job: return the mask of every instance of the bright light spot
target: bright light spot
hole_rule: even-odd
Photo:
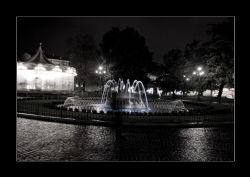
[[[202,72],[198,73],[200,74],[200,76],[204,74],[203,70]]]
[[[164,90],[160,90],[157,86],[157,93],[160,97],[162,95],[163,91]]]
[[[147,93],[152,94],[153,94],[153,88],[150,88],[146,90]]]
[[[60,67],[59,69],[59,66],[55,66],[52,70],[57,72],[61,72],[62,71]]]
[[[197,70],[200,71],[202,70],[202,67],[198,67]]]
[[[183,75],[184,78],[187,76]]]
[[[187,78],[186,77],[186,81],[189,81],[191,79]]]
[[[74,70],[71,68],[67,68],[66,73],[74,73]]]
[[[41,71],[45,71],[46,70],[42,64],[38,64],[34,69],[39,71],[40,70]]]
[[[77,85],[76,83],[76,87],[79,87],[78,83]]]
[[[106,72],[104,69],[103,73],[105,74]]]
[[[194,70],[193,75],[196,75],[196,72]]]
[[[101,66],[100,65],[98,69],[101,70],[104,68]]]
[[[27,68],[27,67],[22,64],[24,63],[17,63],[17,69],[24,70],[28,69]]]
[[[17,90],[32,90],[30,89],[37,90],[44,90],[48,91],[55,90],[73,90],[74,84],[74,73],[56,72],[52,71],[48,71],[41,65],[40,65],[35,68],[37,69],[23,70],[17,69]]]
[[[98,71],[97,70],[94,72],[98,74]]]

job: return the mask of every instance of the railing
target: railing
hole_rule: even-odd
[[[34,116],[32,117],[41,116],[39,117],[45,116],[49,119],[58,118],[56,119],[66,120],[69,118],[73,120],[86,122],[90,121],[111,122],[115,122],[119,117],[122,122],[133,123],[143,122],[144,123],[170,123],[193,122],[219,122],[232,121],[234,120],[234,116],[232,112],[212,112],[209,114],[205,112],[181,113],[180,114],[176,113],[132,113],[130,114],[122,112],[111,112],[107,114],[102,113],[98,113],[93,110],[91,106],[87,106],[82,110],[80,111],[76,109],[75,111],[64,108],[63,107],[59,108],[56,107],[57,104],[62,104],[64,100],[17,100],[17,108],[18,116]]]

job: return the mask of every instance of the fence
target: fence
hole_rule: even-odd
[[[193,112],[176,114],[178,113],[160,113],[162,112],[156,113],[130,113],[132,114],[121,112],[111,112],[107,114],[102,113],[98,113],[90,108],[86,107],[80,111],[76,109],[75,111],[66,109],[62,107],[58,108],[55,106],[58,104],[62,104],[64,100],[60,100],[54,99],[56,100],[17,100],[17,108],[18,116],[23,115],[21,114],[40,116],[44,116],[53,118],[60,118],[62,120],[72,119],[77,121],[90,122],[88,121],[105,122],[116,122],[120,118],[122,122],[133,123],[171,123],[194,122],[226,122],[233,121],[234,117],[233,113],[227,112],[211,112],[211,114],[204,112],[196,112],[198,113]]]

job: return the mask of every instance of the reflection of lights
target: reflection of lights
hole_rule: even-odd
[[[211,135],[206,133],[206,129],[202,128],[188,128],[186,129],[181,129],[179,132],[179,136],[181,137],[180,142],[181,147],[182,147],[180,152],[179,153],[182,159],[191,160],[191,161],[196,160],[200,161],[201,160],[207,161],[206,160],[212,155],[206,150],[212,148],[213,144],[209,143],[209,139],[211,138]]]

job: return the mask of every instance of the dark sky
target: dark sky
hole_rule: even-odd
[[[145,37],[146,43],[150,51],[154,53],[153,57],[154,61],[161,62],[164,53],[173,48],[178,48],[183,49],[185,45],[195,39],[204,41],[208,39],[206,32],[208,28],[207,24],[212,24],[221,22],[227,19],[225,17],[17,17],[17,50],[19,58],[24,52],[36,51],[39,45],[39,41],[43,43],[43,49],[52,54],[63,57],[69,47],[66,42],[68,38],[80,33],[83,34],[89,34],[93,36],[97,45],[98,45],[101,40],[104,33],[108,31],[113,27],[117,26],[121,29],[128,27],[132,27]]]

